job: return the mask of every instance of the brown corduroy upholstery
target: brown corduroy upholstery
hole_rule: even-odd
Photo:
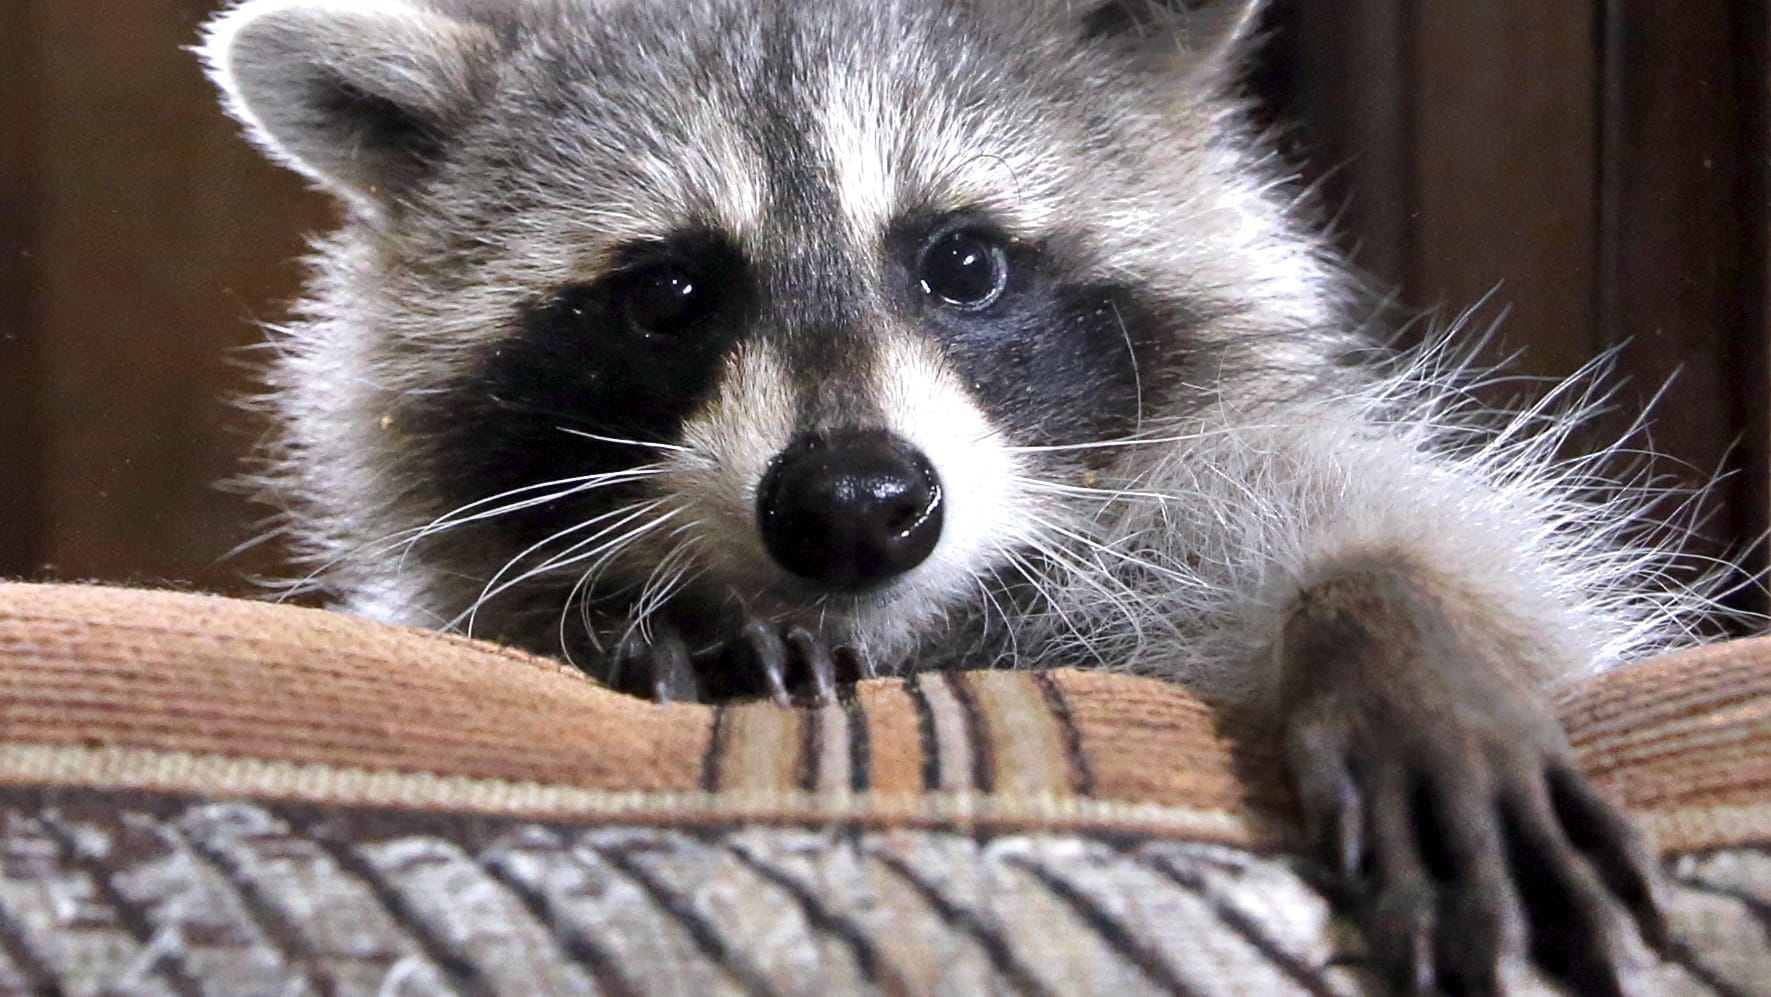
[[[10,585],[0,592],[0,989],[99,992],[133,972],[147,992],[375,992],[407,974],[412,988],[480,992],[948,990],[1177,990],[1202,993],[1361,992],[1360,952],[1284,852],[1291,819],[1269,732],[1212,712],[1177,686],[1099,672],[954,672],[869,682],[830,708],[655,706],[617,695],[559,664],[476,642],[384,627],[336,614],[193,595],[84,587]],[[1697,650],[1601,676],[1570,691],[1561,708],[1585,767],[1650,830],[1684,887],[1675,912],[1686,948],[1639,977],[1654,993],[1771,993],[1771,688],[1771,642],[1745,641]]]

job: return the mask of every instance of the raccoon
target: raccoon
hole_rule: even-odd
[[[342,227],[314,244],[310,285],[293,321],[275,330],[269,397],[280,428],[263,478],[318,586],[345,609],[390,622],[466,632],[566,658],[613,684],[660,699],[828,700],[847,679],[933,667],[1105,667],[1182,680],[1216,702],[1271,718],[1292,769],[1310,849],[1335,871],[1383,966],[1403,987],[1494,991],[1501,957],[1524,951],[1585,992],[1613,993],[1636,934],[1664,944],[1657,866],[1640,836],[1578,776],[1548,704],[1557,682],[1687,640],[1708,599],[1667,547],[1639,540],[1650,491],[1606,482],[1598,459],[1556,458],[1595,381],[1576,378],[1550,401],[1499,419],[1478,403],[1474,375],[1444,343],[1401,355],[1374,347],[1358,286],[1254,128],[1235,81],[1260,6],[1256,0],[246,0],[212,19],[200,51],[231,112],[268,155],[338,197]]]

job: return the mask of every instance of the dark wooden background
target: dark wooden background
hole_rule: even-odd
[[[264,164],[221,116],[188,46],[214,2],[105,3],[100,0],[0,0],[0,331],[0,575],[189,583],[229,591],[249,591],[245,575],[268,568],[273,552],[224,561],[223,554],[252,535],[259,511],[215,484],[235,472],[257,429],[230,402],[249,386],[247,345],[261,338],[253,322],[276,319],[298,284],[302,233],[324,226],[329,208],[292,178]]]
[[[1449,316],[1476,305],[1475,326],[1503,318],[1496,356],[1523,350],[1518,367],[1535,374],[1564,375],[1606,349],[1617,349],[1618,411],[1589,435],[1595,443],[1625,430],[1647,400],[1665,388],[1652,427],[1653,446],[1674,458],[1663,469],[1689,485],[1720,472],[1701,552],[1745,557],[1749,575],[1763,563],[1767,510],[1767,442],[1771,429],[1767,280],[1767,5],[1766,0],[1483,0],[1277,0],[1268,12],[1272,37],[1256,80],[1278,122],[1289,122],[1288,143],[1338,212],[1341,237],[1382,286],[1399,289],[1400,313],[1434,308]],[[1747,590],[1736,601],[1760,609],[1761,595]]]
[[[1767,359],[1767,0],[1274,0],[1268,45],[1252,82],[1336,214],[1338,234],[1378,284],[1398,290],[1398,315],[1481,306],[1478,322],[1507,315],[1499,350],[1525,349],[1521,366],[1535,373],[1565,374],[1605,347],[1620,346],[1620,420],[1672,377],[1653,436],[1694,481],[1716,468],[1733,473],[1715,495],[1709,550],[1747,549],[1766,527]],[[252,535],[260,511],[214,484],[231,474],[259,429],[228,400],[248,390],[256,321],[275,321],[298,284],[301,235],[325,227],[330,207],[250,151],[220,114],[186,46],[212,3],[186,0],[121,5],[97,0],[0,0],[0,575],[176,582],[237,593],[277,561],[274,545],[223,558]]]

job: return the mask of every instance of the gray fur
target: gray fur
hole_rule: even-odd
[[[1396,549],[1442,573],[1488,628],[1533,644],[1545,681],[1680,640],[1702,594],[1666,581],[1671,552],[1632,544],[1645,502],[1553,457],[1565,430],[1539,412],[1498,423],[1468,400],[1467,375],[1438,351],[1376,368],[1343,362],[1366,346],[1339,263],[1312,232],[1228,89],[1231,62],[1257,5],[1222,2],[1177,15],[1140,3],[1086,5],[1059,0],[533,0],[519,4],[469,0],[247,0],[213,23],[204,55],[233,112],[271,154],[340,196],[349,210],[342,229],[316,244],[309,289],[269,378],[282,429],[265,481],[320,584],[351,610],[394,622],[465,629],[558,654],[604,645],[669,601],[808,620],[893,671],[955,653],[982,663],[1103,665],[1183,678],[1220,697],[1262,700],[1273,693],[1272,650],[1295,594],[1347,559]],[[689,226],[729,233],[758,264],[767,306],[681,434],[636,456],[649,517],[675,516],[614,552],[572,546],[592,531],[515,541],[498,531],[503,506],[555,500],[572,486],[534,489],[475,506],[446,486],[464,443],[439,441],[484,358],[513,336],[524,310],[561,287],[601,275],[623,248]],[[1169,323],[1134,344],[1137,419],[1106,439],[1076,430],[1088,412],[1027,409],[1024,423],[993,422],[949,350],[892,304],[896,277],[878,247],[896,219],[965,209],[992,214],[1018,239],[1060,255],[1079,285],[1127,285]],[[895,590],[850,604],[799,604],[756,542],[750,500],[764,464],[796,429],[881,421],[930,449],[942,474],[966,485],[940,552]],[[371,128],[341,92],[403,107],[399,129]],[[629,592],[625,614],[591,606],[599,590]]]
[[[1627,920],[1659,939],[1653,854],[1575,773],[1547,685],[1689,639],[1714,600],[1672,547],[1694,506],[1656,522],[1654,488],[1605,478],[1607,456],[1558,457],[1600,389],[1589,370],[1519,414],[1496,414],[1475,401],[1480,374],[1445,343],[1385,358],[1366,340],[1341,262],[1315,235],[1231,93],[1232,67],[1259,5],[1251,0],[248,0],[213,21],[203,53],[234,114],[269,153],[340,197],[346,221],[316,246],[307,296],[277,340],[268,397],[282,427],[262,481],[320,586],[346,608],[384,620],[463,631],[565,656],[615,684],[659,696],[769,694],[786,703],[789,645],[819,698],[834,695],[830,647],[847,645],[875,668],[1078,665],[1143,671],[1275,714],[1309,846],[1352,889],[1380,967],[1403,987],[1494,993],[1498,962],[1530,936],[1574,991],[1612,994]],[[903,564],[833,538],[900,522],[811,486],[774,487],[830,440],[871,440],[938,523]],[[988,295],[945,284],[930,260],[988,262]],[[858,576],[864,560],[895,567],[845,590],[831,562]],[[775,515],[807,494],[827,504],[809,518]]]

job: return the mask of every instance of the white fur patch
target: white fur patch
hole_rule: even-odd
[[[715,107],[704,119],[707,141],[699,145],[691,157],[700,161],[686,173],[707,186],[703,200],[716,216],[724,231],[743,243],[754,237],[764,226],[767,216],[766,168],[761,154],[747,144],[719,119],[737,116],[736,111]],[[672,164],[679,175],[684,172],[682,164]]]
[[[789,443],[796,420],[798,397],[781,363],[760,341],[744,342],[728,360],[715,401],[684,424],[682,453],[671,460],[673,467],[662,483],[664,492],[693,497],[702,529],[712,542],[710,548],[738,576],[754,576],[769,560],[756,526],[755,502],[757,487],[771,460]]]
[[[892,82],[861,66],[832,67],[825,84],[821,134],[834,171],[836,193],[857,246],[870,247],[901,212],[910,207],[946,211],[969,209],[986,211],[1015,233],[1033,237],[1050,228],[1061,204],[1057,180],[1065,171],[1049,149],[1040,149],[1019,138],[1024,129],[984,108],[925,107],[906,112]]]
[[[951,598],[955,593],[975,594],[975,578],[1000,563],[1002,549],[1018,546],[1026,531],[1027,500],[1018,487],[1019,466],[1006,441],[946,364],[920,339],[897,335],[881,342],[879,366],[884,373],[877,393],[889,428],[921,451],[933,467],[943,489],[943,535],[929,558],[907,579],[913,587]]]
[[[835,174],[837,197],[858,245],[868,245],[889,225],[898,207],[900,192],[889,163],[893,141],[890,135],[902,125],[889,113],[890,104],[877,92],[878,82],[873,75],[833,71],[827,84],[825,113],[821,125]]]
[[[680,103],[676,108],[686,141],[674,152],[642,154],[640,149],[623,149],[623,181],[609,187],[567,182],[550,196],[563,198],[561,205],[581,212],[589,224],[590,236],[606,246],[666,237],[679,229],[711,219],[724,232],[743,243],[764,229],[768,214],[767,168],[763,155],[730,123],[742,116],[742,109],[722,103],[722,95],[712,92],[701,100]],[[571,176],[574,163],[596,164],[609,156],[605,135],[561,135],[558,148],[565,176]]]

